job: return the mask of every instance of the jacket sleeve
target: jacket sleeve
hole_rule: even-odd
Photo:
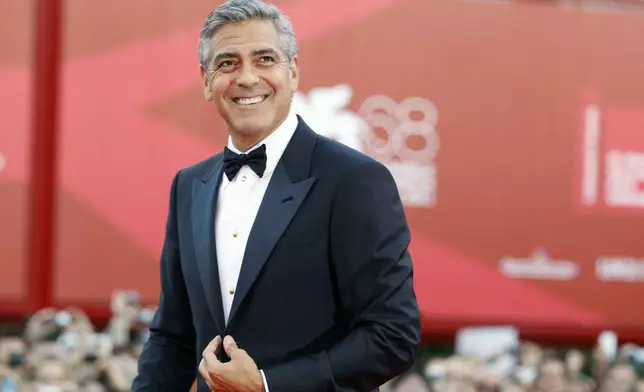
[[[410,234],[396,185],[389,171],[381,163],[369,161],[350,171],[338,185],[332,208],[330,242],[331,256],[343,314],[350,330],[344,339],[322,352],[263,369],[270,392],[320,391],[370,391],[409,369],[413,365],[420,338],[420,316],[413,285],[412,261],[408,252]]]
[[[174,178],[171,186],[169,211],[167,219],[165,237],[160,262],[161,292],[157,311],[151,325],[149,338],[145,344],[138,362],[138,374],[133,383],[132,392],[167,392],[188,391],[196,376],[196,361],[195,334],[188,297],[181,267],[177,228],[177,216],[179,173]]]

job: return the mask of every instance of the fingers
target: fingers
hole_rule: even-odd
[[[229,335],[225,337],[223,342],[224,346],[224,350],[225,349],[227,354],[229,354],[231,349],[232,350],[237,349],[238,347],[235,341],[232,337],[232,336]]]
[[[210,389],[214,391],[214,383],[212,378],[212,374],[216,372],[216,370],[221,364],[216,355],[220,348],[222,341],[221,336],[216,336],[206,347],[202,353],[202,359],[200,362],[198,370],[200,374]]]
[[[244,350],[238,347],[235,341],[232,336],[226,336],[224,339],[224,350],[226,350],[226,353],[231,360],[243,356],[248,356]]]
[[[206,383],[208,387],[212,390],[214,389],[214,384],[211,379],[207,366],[203,358],[200,362],[198,369],[200,374]]]
[[[214,357],[216,360],[216,356],[222,345],[222,338],[218,335],[207,345],[202,354],[203,358],[205,359]],[[239,348],[232,336],[228,335],[223,339],[223,343],[224,349],[227,355],[232,359],[233,356],[245,351]]]
[[[226,336],[223,341],[223,343],[224,349],[226,353],[231,360],[235,357],[245,353],[245,351],[239,348],[232,336]]]
[[[220,336],[217,336],[207,345],[202,354],[203,361],[207,369],[213,370],[214,367],[220,364],[220,362],[217,358],[216,354],[220,348],[222,340]]]
[[[214,353],[216,355],[218,352],[222,343],[222,341],[221,336],[218,335],[208,344],[204,350],[203,354],[205,355],[206,352]]]

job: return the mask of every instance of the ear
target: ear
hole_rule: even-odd
[[[290,86],[292,91],[296,91],[298,89],[299,83],[300,74],[299,69],[299,61],[297,56],[294,56],[291,60],[289,69],[290,68],[289,72],[290,78]]]
[[[213,95],[211,83],[211,76],[212,76],[209,72],[204,66],[200,66],[200,71],[202,82],[202,86],[204,97],[206,101],[212,101],[213,99]]]

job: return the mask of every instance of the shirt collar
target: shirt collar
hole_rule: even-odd
[[[277,128],[277,129],[268,136],[249,149],[246,153],[248,153],[264,144],[266,145],[266,153],[267,157],[265,175],[272,173],[276,167],[281,157],[296,129],[298,124],[298,120],[295,113],[292,109],[286,118]],[[232,151],[238,154],[242,153],[232,144],[232,137],[229,136],[228,141],[228,148]],[[226,175],[223,180],[227,180]]]

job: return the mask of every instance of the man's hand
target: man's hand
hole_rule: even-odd
[[[231,360],[227,363],[222,363],[217,359],[216,355],[222,343],[221,337],[217,336],[211,341],[203,352],[203,356],[199,366],[199,371],[209,387],[211,391],[224,392],[264,392],[264,385],[262,375],[253,359],[247,354],[245,350],[239,348],[231,336],[226,336],[223,342],[224,349],[226,353]]]

